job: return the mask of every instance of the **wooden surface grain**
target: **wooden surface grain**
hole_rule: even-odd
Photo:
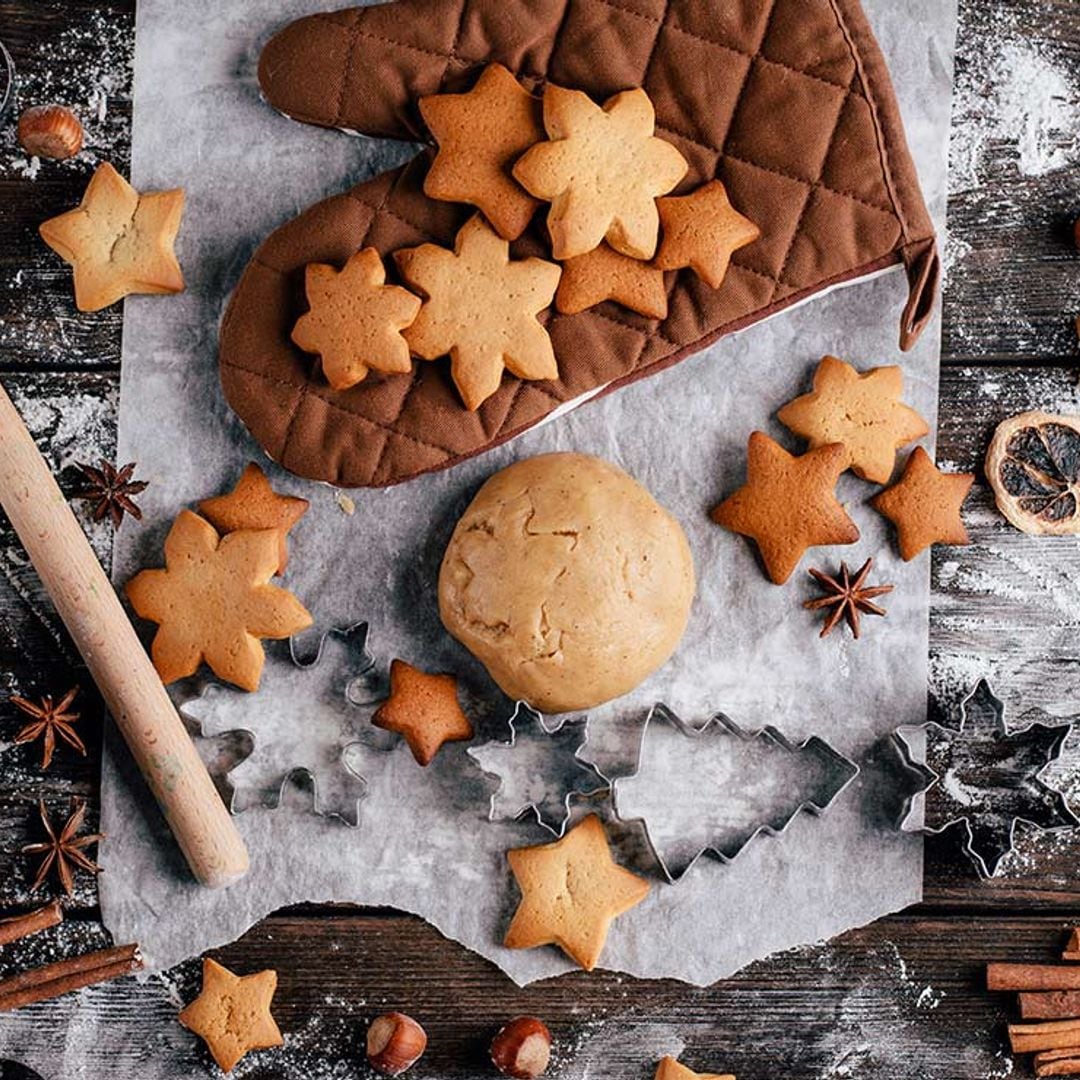
[[[875,1077],[936,1080],[1030,1074],[1029,1062],[1011,1062],[1002,1033],[1010,999],[983,990],[981,967],[988,960],[1051,960],[1080,911],[1080,836],[1040,835],[1022,828],[1006,876],[980,883],[951,835],[926,842],[925,904],[820,946],[776,956],[704,991],[601,974],[572,976],[520,991],[495,969],[416,919],[392,912],[309,907],[276,914],[218,956],[242,972],[273,965],[282,975],[275,1011],[288,1038],[284,1052],[257,1054],[238,1073],[258,1080],[362,1076],[363,1023],[387,1007],[414,1012],[429,1030],[432,1047],[414,1075],[453,1078],[489,1075],[482,1047],[502,1020],[522,1010],[542,1015],[556,1032],[558,1077],[645,1078],[659,1054],[683,1052],[688,1064],[704,1071],[733,1071],[743,1080]],[[1061,69],[1080,71],[1080,1],[1064,0],[962,0],[957,63],[948,280],[944,297],[939,460],[977,472],[994,425],[1027,407],[1080,412],[1073,319],[1080,310],[1080,261],[1070,235],[1080,199],[1069,164],[1041,170],[1018,158],[1017,139],[987,138],[973,161],[969,113],[996,101],[991,58],[1014,43]],[[76,202],[98,157],[127,168],[134,0],[0,0],[0,34],[23,72],[23,100],[92,98],[95,115],[84,160],[27,176],[7,124],[0,124],[0,374],[69,495],[76,488],[75,461],[114,456],[121,310],[81,317],[71,306],[69,274],[35,237],[38,222]],[[931,691],[946,713],[979,675],[990,675],[1014,717],[1035,705],[1063,715],[1080,712],[1080,549],[1074,541],[1033,540],[1010,529],[996,513],[981,474],[965,511],[974,545],[934,552]],[[71,794],[96,799],[102,708],[7,523],[0,520],[0,915],[28,908],[30,869],[17,852],[31,835],[33,803],[41,796],[57,807]],[[175,1011],[198,986],[193,962],[143,987],[130,981],[0,1021],[0,1056],[30,1046],[45,1077],[185,1078],[214,1072],[200,1046],[175,1024]],[[83,685],[81,729],[91,751],[85,760],[65,751],[53,771],[41,775],[34,750],[10,745],[17,722],[7,696],[61,691]],[[0,956],[0,971],[101,943],[93,882],[83,877],[69,908],[68,925]],[[1071,745],[1053,780],[1080,805],[1080,747]],[[99,556],[107,563],[111,533],[76,505]],[[1065,154],[1074,148],[1066,131],[1056,135]]]

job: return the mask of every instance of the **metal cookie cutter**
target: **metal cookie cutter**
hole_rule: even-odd
[[[499,780],[499,785],[491,797],[489,820],[517,820],[531,811],[539,824],[557,837],[563,837],[571,812],[570,802],[576,797],[586,797],[609,789],[610,783],[594,766],[579,756],[588,742],[588,720],[565,720],[557,727],[548,729],[540,713],[520,701],[508,723],[510,734],[509,742],[491,741],[466,751],[483,772]]]
[[[733,860],[758,834],[778,835],[802,809],[818,815],[826,809],[860,772],[857,765],[815,736],[798,745],[792,744],[773,726],[754,732],[744,730],[723,714],[714,715],[702,727],[691,727],[663,705],[655,705],[644,723],[636,772],[613,782],[615,812],[622,821],[641,821],[652,850],[668,882],[677,882],[706,851],[725,862]]]
[[[957,824],[965,829],[964,851],[982,877],[993,877],[1008,854],[1014,849],[1016,825],[1021,821],[1045,830],[1074,829],[1080,822],[1062,794],[1038,779],[1042,772],[1059,757],[1073,723],[1054,723],[1055,718],[1037,708],[1024,714],[1027,724],[1012,731],[1006,722],[1004,706],[983,679],[960,705],[960,723],[955,729],[933,722],[896,731],[906,762],[911,763],[913,743],[922,738],[926,743],[926,769],[933,779],[925,789],[909,796],[900,829],[936,835]]]

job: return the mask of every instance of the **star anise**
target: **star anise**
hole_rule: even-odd
[[[83,463],[76,463],[86,481],[86,486],[75,493],[74,497],[94,502],[92,514],[95,521],[99,521],[109,514],[115,529],[119,527],[126,512],[137,520],[141,520],[143,514],[132,498],[147,489],[148,482],[132,480],[132,476],[136,467],[135,463],[129,463],[118,469],[108,461],[102,459],[96,467]]]
[[[45,696],[36,704],[18,695],[12,695],[10,701],[17,708],[33,719],[15,735],[15,745],[22,745],[43,738],[43,755],[41,769],[48,769],[53,759],[58,737],[85,757],[87,752],[85,745],[75,731],[73,725],[79,718],[79,713],[70,712],[69,707],[80,690],[77,686],[66,693],[60,701],[54,704],[51,695]]]
[[[810,569],[809,574],[825,589],[825,595],[805,602],[804,607],[810,610],[828,610],[820,636],[824,637],[830,633],[842,619],[846,620],[855,639],[860,637],[860,613],[886,616],[886,611],[871,601],[875,598],[893,591],[893,585],[867,586],[866,580],[873,563],[873,559],[867,559],[860,569],[852,576],[845,561],[841,563],[839,576],[834,577],[816,569]]]
[[[100,869],[84,852],[85,848],[92,846],[106,837],[102,834],[77,835],[85,817],[86,805],[84,801],[72,798],[71,803],[71,813],[65,823],[58,829],[51,820],[44,801],[39,801],[39,813],[47,837],[45,841],[24,846],[22,854],[42,856],[37,875],[30,891],[36,891],[43,884],[54,867],[61,886],[69,897],[74,893],[74,870],[80,869],[93,874],[99,873]]]

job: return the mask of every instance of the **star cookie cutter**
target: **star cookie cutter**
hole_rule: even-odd
[[[564,835],[571,813],[571,802],[576,798],[585,798],[610,789],[610,783],[593,764],[583,759],[581,753],[588,741],[588,719],[563,721],[551,729],[545,724],[542,715],[523,702],[519,702],[508,722],[510,741],[493,740],[466,751],[484,773],[500,781],[490,800],[489,821],[518,820],[532,812],[539,824],[559,839]]]
[[[655,705],[643,725],[636,772],[613,781],[614,812],[623,822],[640,822],[664,877],[675,884],[707,852],[726,864],[736,858],[758,835],[778,836],[804,810],[816,815],[823,813],[860,773],[857,765],[816,736],[794,745],[771,725],[756,731],[745,730],[723,714],[717,713],[699,727],[689,725],[663,705]]]
[[[1021,726],[1011,729],[1005,719],[1005,706],[983,678],[960,705],[960,723],[955,729],[934,722],[898,729],[896,735],[906,762],[912,762],[913,743],[922,738],[926,743],[926,769],[933,778],[926,788],[909,797],[900,829],[935,836],[954,826],[964,827],[964,851],[984,879],[996,876],[1005,858],[1014,850],[1017,824],[1021,822],[1046,831],[1063,831],[1080,826],[1063,793],[1048,786],[1039,778],[1043,771],[1061,756],[1065,741],[1073,727],[1072,719],[1063,722],[1039,709],[1028,710],[1021,718]]]

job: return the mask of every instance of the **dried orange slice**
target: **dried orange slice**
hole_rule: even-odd
[[[999,425],[988,449],[985,468],[1000,511],[1016,527],[1026,533],[1038,535],[1080,534],[1080,417],[1054,415],[1035,410],[1016,415]]]

